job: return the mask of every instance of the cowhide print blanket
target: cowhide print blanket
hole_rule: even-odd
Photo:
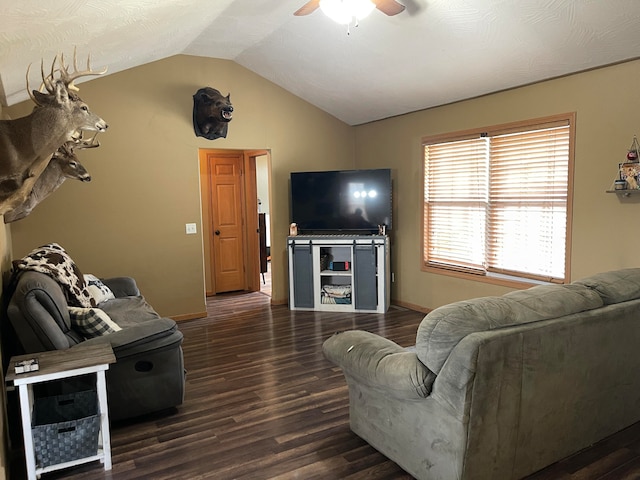
[[[48,275],[60,284],[67,298],[69,305],[72,306],[88,308],[96,306],[84,280],[82,273],[74,262],[64,249],[56,243],[51,243],[35,249],[23,258],[14,262],[14,267],[16,271],[23,270],[30,270],[39,272]]]

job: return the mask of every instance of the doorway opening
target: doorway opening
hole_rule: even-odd
[[[271,284],[271,248],[270,187],[270,154],[260,155],[255,157],[256,167],[256,176],[258,212],[259,219],[260,241],[260,272],[261,274],[260,291],[270,297],[272,293]]]
[[[271,273],[269,257],[270,243],[270,219],[268,215],[270,203],[270,154],[268,150],[199,149],[203,241],[206,291],[207,296],[237,291],[262,292],[271,295]]]

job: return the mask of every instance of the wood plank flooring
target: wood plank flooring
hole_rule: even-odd
[[[207,318],[179,323],[185,338],[183,347],[186,367],[188,371],[185,403],[174,411],[112,426],[113,470],[105,473],[98,462],[44,475],[42,479],[126,480],[141,479],[219,479],[294,479],[411,480],[410,476],[350,431],[348,425],[348,395],[341,371],[323,358],[321,343],[335,331],[356,328],[366,329],[392,339],[403,346],[413,345],[417,326],[424,314],[393,306],[386,315],[291,312],[284,306],[270,306],[270,297],[259,293],[231,294],[209,298]],[[533,475],[529,480],[640,479],[640,427],[639,423],[588,450]],[[13,478],[23,478],[15,468]]]

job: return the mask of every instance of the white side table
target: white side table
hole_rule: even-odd
[[[51,351],[18,356],[11,358],[6,377],[6,381],[18,386],[28,480],[36,480],[43,473],[97,460],[104,464],[104,470],[111,470],[111,454],[109,424],[105,372],[109,367],[109,363],[115,363],[115,357],[110,345],[77,346],[67,350]],[[36,460],[32,433],[33,385],[37,383],[83,375],[95,373],[99,410],[101,421],[99,445],[96,455],[42,468],[36,468]],[[38,371],[15,374],[15,366],[17,362],[38,358],[39,366]]]

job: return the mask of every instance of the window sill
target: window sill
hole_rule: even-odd
[[[510,287],[518,289],[525,289],[537,285],[550,285],[555,283],[524,278],[490,272],[484,275],[474,274],[441,268],[427,266],[423,266],[422,271],[439,275],[443,275],[472,281]]]

